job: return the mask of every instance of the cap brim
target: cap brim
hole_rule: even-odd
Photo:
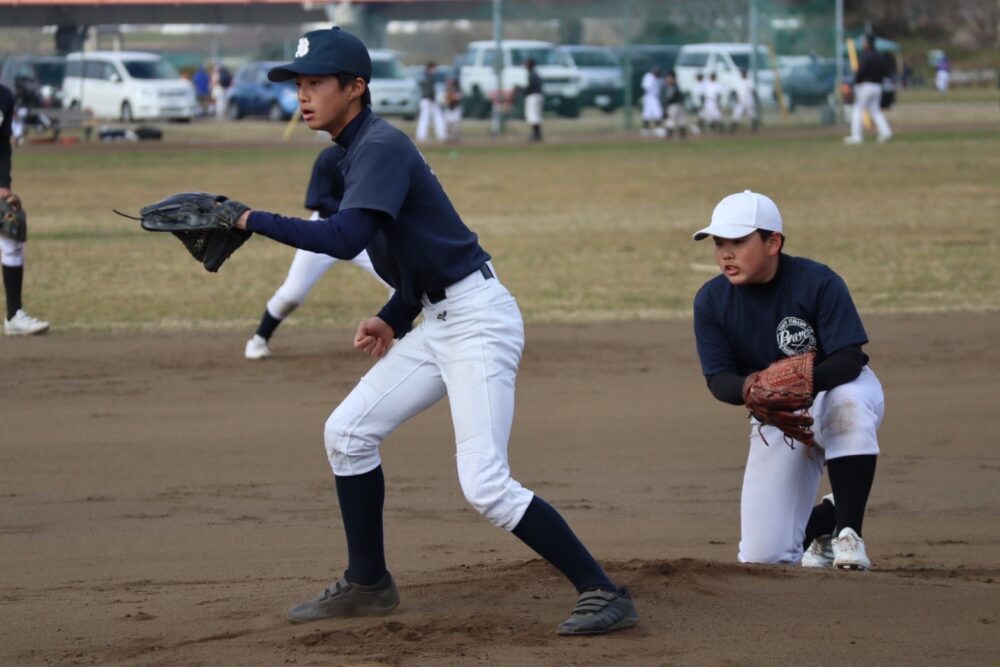
[[[299,75],[317,75],[329,76],[336,73],[321,65],[293,62],[275,67],[268,71],[268,79],[273,82],[280,82],[292,79]]]
[[[710,236],[728,239],[736,239],[745,237],[757,230],[757,227],[742,225],[711,225],[695,233],[692,238],[696,241],[702,240]]]

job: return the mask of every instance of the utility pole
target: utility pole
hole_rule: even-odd
[[[835,36],[836,84],[835,96],[836,104],[836,119],[835,124],[841,124],[843,117],[843,107],[844,103],[842,89],[844,78],[843,64],[845,44],[844,25],[844,13],[843,0],[835,0]]]
[[[633,76],[633,67],[631,58],[632,28],[632,11],[633,5],[632,0],[625,0],[623,29],[624,33],[623,68],[625,82],[623,105],[624,114],[623,118],[624,128],[629,131],[633,126],[634,103]]]
[[[493,0],[493,21],[495,49],[494,71],[497,83],[492,110],[492,133],[498,135],[504,133],[504,115],[502,99],[503,87],[502,75],[504,64],[504,53],[502,48],[503,30],[503,0]]]

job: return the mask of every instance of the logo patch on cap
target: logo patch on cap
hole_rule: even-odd
[[[309,51],[310,44],[308,38],[302,37],[299,41],[297,47],[294,57],[297,58],[301,58],[307,55]]]

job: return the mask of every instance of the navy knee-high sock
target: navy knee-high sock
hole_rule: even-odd
[[[817,537],[833,533],[837,523],[835,507],[828,499],[823,499],[821,503],[813,508],[806,527],[803,548],[807,549],[813,540]]]
[[[832,459],[827,462],[828,473],[833,494],[837,520],[836,532],[850,526],[860,537],[862,533],[862,523],[868,498],[873,481],[877,460],[877,455],[859,455]]]
[[[384,506],[385,486],[383,471],[380,466],[369,472],[355,476],[335,476],[336,486],[347,542],[349,563],[345,576],[350,582],[365,585],[372,585],[379,582],[387,571],[384,552],[382,511]]]
[[[559,513],[545,501],[536,495],[532,500],[522,519],[512,532],[528,546],[554,566],[569,579],[579,592],[591,589],[617,590],[606,574]]]
[[[21,300],[24,266],[12,266],[2,265],[2,275],[6,300],[6,319],[10,320],[22,306]]]
[[[269,340],[273,333],[283,320],[272,316],[266,308],[257,329],[256,334],[267,340]]]

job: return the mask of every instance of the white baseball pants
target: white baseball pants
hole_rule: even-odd
[[[379,448],[383,440],[405,421],[448,395],[455,435],[457,471],[461,487],[468,502],[493,524],[511,531],[518,525],[534,494],[512,479],[508,462],[507,447],[513,419],[516,374],[524,344],[523,323],[516,301],[498,279],[485,279],[478,270],[446,290],[446,299],[432,305],[425,297],[422,322],[392,346],[386,356],[379,360],[327,419],[325,430],[325,446],[335,476],[361,475],[381,465]]]
[[[25,243],[4,237],[0,235],[0,265],[12,267],[24,266],[24,251]]]
[[[781,431],[771,426],[763,426],[759,433],[756,419],[751,420],[750,449],[745,471],[741,501],[741,537],[738,560],[745,563],[798,563],[802,558],[805,529],[816,499],[825,461],[848,456],[878,455],[877,431],[884,417],[884,396],[878,377],[866,366],[859,377],[853,381],[817,395],[810,413],[813,417],[815,437],[818,447],[808,447],[796,442],[793,449],[786,444]]]
[[[660,100],[658,94],[644,94],[642,98],[642,120],[647,121],[658,122],[662,120],[663,116],[663,108]]]
[[[679,103],[675,103],[667,105],[666,112],[666,128],[669,130],[684,128],[686,125],[686,111],[683,104]]]
[[[855,141],[859,142],[863,140],[863,112],[867,111],[875,124],[879,138],[889,139],[892,135],[889,124],[880,106],[882,93],[881,84],[866,82],[855,85],[855,102],[852,109],[851,122],[851,138]]]
[[[420,107],[416,132],[416,140],[420,142],[427,140],[429,135],[429,126],[433,124],[435,136],[438,140],[443,140],[447,137],[445,121],[443,113],[439,105],[433,99],[422,98],[420,101]]]
[[[539,125],[543,123],[544,100],[543,93],[533,93],[525,97],[524,106],[525,120],[530,125]]]
[[[267,303],[267,309],[271,316],[280,319],[284,319],[303,303],[311,289],[327,270],[340,260],[329,255],[298,249],[294,256],[285,280]],[[366,251],[362,250],[357,256],[349,261],[363,269],[388,288],[389,287],[376,272]],[[319,213],[314,213],[310,219],[315,220],[319,218]]]

